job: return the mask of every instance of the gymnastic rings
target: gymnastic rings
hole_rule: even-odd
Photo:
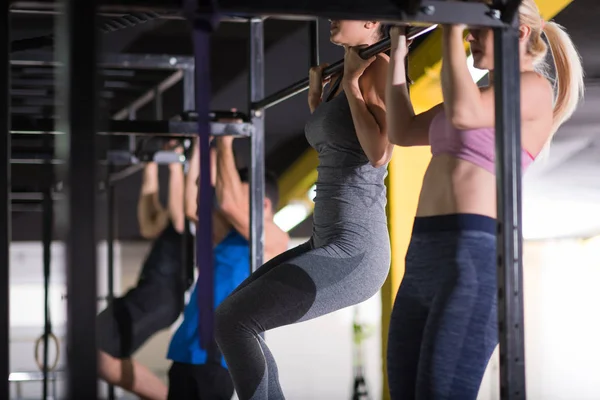
[[[55,357],[53,363],[47,367],[47,371],[53,371],[57,366],[59,361],[60,353],[60,345],[59,341],[57,337],[53,332],[48,333],[48,338],[54,343],[56,351]],[[44,333],[36,340],[35,345],[34,356],[36,364],[40,371],[44,372],[43,358],[39,354],[40,347],[43,343],[44,339]],[[39,359],[42,358],[42,360]]]

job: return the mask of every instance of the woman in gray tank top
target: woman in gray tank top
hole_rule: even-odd
[[[388,58],[384,53],[364,62],[358,55],[358,48],[378,42],[384,34],[385,28],[375,21],[331,21],[331,41],[345,48],[345,66],[343,76],[334,77],[327,94],[323,96],[322,66],[311,69],[310,75],[309,104],[312,113],[305,130],[307,140],[318,153],[319,161],[313,222],[313,234],[308,242],[284,253],[262,266],[236,289],[216,310],[215,333],[217,342],[226,360],[239,400],[276,399],[285,398],[279,383],[276,362],[260,334],[267,330],[311,319],[365,301],[377,293],[386,279],[390,264],[390,247],[386,216],[386,189],[384,182],[393,147],[387,139],[384,98]]]

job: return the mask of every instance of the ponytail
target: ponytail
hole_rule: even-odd
[[[553,22],[545,22],[541,16],[535,0],[522,0],[519,10],[520,23],[529,26],[531,31],[527,52],[533,59],[535,69],[554,82],[554,104],[552,130],[550,138],[560,127],[566,121],[571,117],[583,95],[584,88],[583,77],[583,69],[581,59],[571,39],[562,26]],[[555,80],[549,76],[546,60],[547,51],[550,50],[553,60],[555,75]],[[548,43],[541,38],[545,34]]]
[[[553,114],[553,128],[552,133],[555,133],[563,123],[567,121],[572,115],[576,108],[578,103],[583,96],[584,88],[584,83],[583,78],[584,74],[581,59],[571,39],[562,26],[553,22],[547,22],[543,28],[543,32],[547,39],[554,62],[556,78],[554,83],[555,89],[555,98]]]

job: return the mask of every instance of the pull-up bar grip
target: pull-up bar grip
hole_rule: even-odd
[[[254,110],[266,109],[275,105],[308,89],[309,85],[309,79],[305,78],[257,102],[251,104]],[[362,59],[369,59],[375,55],[388,50],[391,46],[391,38],[386,38],[358,52]],[[332,64],[323,70],[323,79],[327,79],[343,70],[344,60],[342,59]],[[435,29],[438,25],[434,25],[426,27],[418,27],[409,29],[407,36],[407,40],[412,40]]]

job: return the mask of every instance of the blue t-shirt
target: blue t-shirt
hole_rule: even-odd
[[[243,281],[250,275],[250,255],[248,241],[234,229],[214,248],[214,305],[217,306]],[[172,337],[168,351],[167,358],[175,362],[198,365],[206,363],[207,353],[200,345],[200,336],[198,330],[200,314],[197,302],[196,286],[195,285],[189,300],[184,310],[182,323]],[[222,365],[226,367],[224,359],[222,358]]]

